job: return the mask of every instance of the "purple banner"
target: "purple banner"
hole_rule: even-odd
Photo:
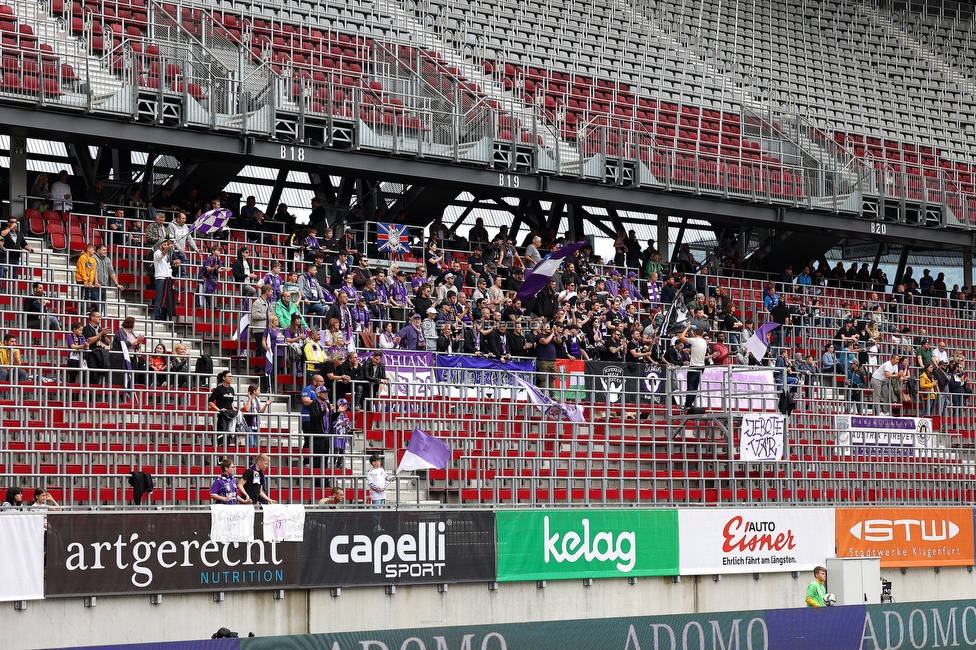
[[[438,382],[456,385],[484,385],[512,387],[514,383],[513,377],[518,376],[527,381],[534,382],[535,361],[531,360],[511,360],[501,363],[497,360],[478,357],[443,355],[436,355],[437,378]]]
[[[917,426],[915,421],[911,418],[860,416],[851,416],[851,427],[858,428],[882,430],[903,430],[911,432],[915,432]]]

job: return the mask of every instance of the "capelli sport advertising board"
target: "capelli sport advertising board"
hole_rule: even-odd
[[[676,510],[633,510],[556,510],[500,511],[496,514],[498,538],[498,581],[512,581],[678,575],[678,514]]]
[[[495,580],[495,564],[494,513],[487,511],[410,511],[375,510],[365,511],[307,513],[305,524],[305,537],[300,554],[302,587],[389,585],[471,582],[490,582]]]

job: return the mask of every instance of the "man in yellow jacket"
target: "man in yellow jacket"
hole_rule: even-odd
[[[79,257],[77,263],[75,276],[77,281],[82,287],[81,293],[82,307],[82,312],[85,313],[94,308],[94,304],[97,300],[96,295],[98,297],[100,285],[97,278],[97,261],[95,257],[95,247],[93,243],[87,243],[83,252]]]

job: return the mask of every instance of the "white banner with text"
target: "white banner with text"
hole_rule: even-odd
[[[738,573],[757,573],[813,570],[815,566],[824,564],[826,558],[835,556],[834,547],[835,514],[833,509],[773,508],[711,509],[707,510],[679,510],[680,575],[700,575]]]

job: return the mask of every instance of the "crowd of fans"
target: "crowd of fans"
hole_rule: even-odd
[[[917,281],[910,266],[891,286],[882,269],[809,260],[795,276],[790,266],[766,286],[756,316],[744,319],[722,276],[746,274],[760,263],[758,253],[740,261],[734,247],[716,247],[701,261],[683,244],[671,262],[664,261],[653,240],[640,243],[634,230],[618,232],[610,261],[599,258],[588,244],[564,259],[552,279],[534,295],[519,296],[527,271],[572,240],[551,229],[531,230],[519,246],[504,225],[493,237],[479,218],[464,239],[436,218],[426,231],[410,230],[408,254],[380,254],[357,228],[366,222],[358,206],[335,218],[314,198],[308,225],[302,228],[283,204],[269,218],[249,196],[231,224],[246,231],[237,241],[280,243],[284,258],[260,269],[247,245],[238,245],[235,260],[226,259],[224,232],[202,238],[191,233],[187,223],[207,210],[227,205],[226,194],[205,203],[194,190],[177,202],[166,187],[148,201],[133,192],[126,207],[110,210],[103,183],[96,183],[85,199],[107,217],[104,243],[84,247],[75,270],[84,312],[104,311],[108,286],[123,290],[109,252],[109,245],[144,246],[148,287],[155,289],[154,319],[174,319],[175,305],[191,299],[179,294],[178,278],[197,282],[196,301],[206,308],[224,284],[247,300],[249,343],[260,390],[281,390],[280,376],[290,376],[307,385],[321,375],[334,401],[337,383],[356,385],[372,362],[359,363],[358,350],[405,349],[478,356],[504,363],[517,358],[536,359],[540,386],[552,386],[556,359],[570,359],[678,366],[690,363],[687,346],[662,332],[667,309],[677,301],[688,309],[690,321],[706,331],[706,364],[770,365],[780,369],[780,383],[810,395],[817,386],[841,388],[851,411],[864,411],[867,391],[886,405],[914,404],[911,411],[942,413],[972,393],[962,357],[927,359],[926,334],[905,328],[907,314],[934,304],[954,308],[962,318],[976,311],[976,294],[967,287],[947,289],[944,274],[925,270]],[[130,372],[108,353],[115,333],[100,333],[91,323],[73,322],[65,341],[69,367],[86,366],[96,380],[101,369]],[[158,345],[130,370],[150,386],[179,386],[190,365],[185,352]],[[35,205],[70,211],[74,200],[65,173],[49,189],[41,176],[34,187]],[[60,316],[52,313],[42,285],[36,284],[22,307],[33,316],[32,325],[61,330]],[[781,325],[771,334],[771,353],[757,360],[745,345],[767,319]],[[27,247],[14,218],[1,233],[9,269]],[[823,307],[827,287],[867,291],[867,300],[852,302],[839,311]],[[897,373],[877,374],[894,351],[899,353]],[[388,220],[380,210],[371,218],[406,225],[405,211]],[[810,347],[826,331],[836,332],[823,350]],[[132,219],[132,209],[146,210],[152,219]],[[385,375],[367,390],[379,395]],[[131,340],[128,350],[138,352],[145,341]],[[360,401],[362,389],[348,397]]]

